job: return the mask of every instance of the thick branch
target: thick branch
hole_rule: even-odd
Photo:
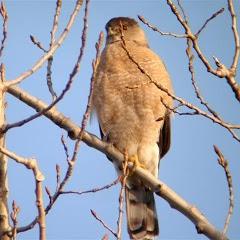
[[[9,221],[8,199],[8,194],[7,173],[7,158],[4,154],[0,153],[0,239],[2,240],[6,240],[11,239],[6,235],[5,235],[1,237],[5,232],[10,230]],[[0,90],[0,127],[2,127],[5,123],[5,104],[4,95],[5,97],[4,91]],[[5,73],[3,65],[1,65],[1,69],[0,70],[1,74],[0,85],[2,86],[3,83],[5,79]],[[0,147],[5,147],[5,134],[1,134],[0,137]]]
[[[44,179],[44,177],[40,171],[38,167],[37,162],[35,159],[29,159],[21,157],[3,147],[0,147],[0,152],[19,163],[24,165],[26,168],[31,169],[35,178],[35,183],[36,187],[35,191],[36,197],[36,205],[38,209],[38,214],[39,234],[39,239],[42,240],[46,240],[46,231],[45,212],[43,203],[42,186],[42,182]]]
[[[197,208],[189,204],[176,193],[165,184],[154,177],[145,170],[137,167],[134,173],[148,186],[160,196],[166,200],[170,205],[179,211],[183,214],[194,223],[197,229],[198,233],[201,233],[212,239],[221,239],[225,240],[228,238],[217,230],[208,221],[200,212]],[[86,131],[84,131],[82,136],[82,140],[88,145],[98,150],[107,155],[117,163],[120,167],[125,159],[122,153],[121,153],[110,144],[102,141],[94,135],[91,134]],[[44,115],[57,125],[67,131],[72,139],[76,139],[79,134],[81,129],[74,123],[70,119],[66,117],[55,109],[52,109],[44,113]],[[36,111],[40,111],[47,106],[47,104],[23,91],[16,87],[10,87],[7,91],[11,94],[36,110]],[[129,167],[132,167],[129,162]]]

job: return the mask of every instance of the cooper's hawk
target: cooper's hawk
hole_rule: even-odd
[[[143,31],[134,19],[123,17],[118,17],[110,20],[106,25],[107,36],[106,45],[101,55],[96,74],[93,93],[93,105],[98,117],[102,138],[106,141],[112,144],[123,153],[126,152],[130,160],[134,159],[157,178],[159,161],[166,153],[169,149],[170,143],[170,107],[172,107],[172,99],[163,91],[158,88],[152,81],[158,83],[172,93],[172,87],[170,78],[164,65],[160,58],[149,48],[148,43]],[[158,221],[153,193],[147,188],[132,174],[127,178],[126,193],[126,202],[128,230],[131,239],[153,239],[159,232]]]

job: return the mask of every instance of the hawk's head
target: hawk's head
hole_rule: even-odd
[[[120,41],[122,37],[125,41],[133,41],[141,45],[145,45],[146,46],[148,45],[147,40],[143,31],[138,24],[137,21],[131,18],[125,17],[115,17],[117,18],[112,18],[106,25],[105,27],[107,32],[107,43],[112,43],[118,41]]]

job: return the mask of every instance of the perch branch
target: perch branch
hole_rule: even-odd
[[[134,173],[148,186],[152,189],[157,192],[157,194],[166,200],[172,207],[176,209],[184,215],[190,220],[194,223],[197,228],[199,233],[202,233],[212,239],[220,239],[227,240],[227,237],[220,232],[211,224],[208,221],[197,208],[188,203],[171,189],[164,183],[155,178],[145,170],[137,167]],[[116,149],[112,145],[105,142],[101,140],[94,135],[84,131],[83,133],[82,140],[89,146],[94,148],[107,155],[117,163],[118,163],[120,167],[124,160],[124,156]],[[66,130],[71,138],[75,139],[79,136],[80,130],[79,126],[74,123],[69,119],[55,109],[52,109],[44,113],[44,116],[60,127]],[[11,87],[8,91],[14,96],[18,98],[25,103],[38,111],[45,108],[46,104],[40,100],[30,95],[16,87]],[[24,231],[33,225],[33,223],[26,227],[19,228],[17,232]],[[129,162],[129,167],[132,167]]]

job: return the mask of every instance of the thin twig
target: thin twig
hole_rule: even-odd
[[[12,234],[12,239],[15,240],[16,240],[17,234],[18,219],[17,218],[20,211],[20,209],[17,205],[15,201],[13,201],[12,204],[12,211],[10,215],[11,219],[13,223]]]
[[[88,25],[87,23],[88,19],[88,13],[89,1],[91,0],[86,0],[85,10],[84,19],[83,17],[84,24],[81,38],[82,42],[80,50],[80,55],[79,53],[78,59],[73,71],[70,75],[70,76],[74,76],[75,72],[77,72],[79,69],[81,60],[83,56],[86,42],[86,37]],[[59,191],[61,192],[63,188],[63,187],[69,179],[73,172],[74,166],[77,159],[77,156],[80,145],[82,132],[81,134],[81,131],[79,134],[79,137],[75,143],[72,157],[71,158],[68,162],[68,168],[65,176],[59,187]],[[88,108],[87,106],[82,122],[82,127],[83,125],[83,121],[85,124],[85,120],[87,122],[88,118],[85,119],[84,116],[88,114]]]
[[[220,150],[219,149],[215,144],[214,147],[215,152],[218,156],[218,162],[220,166],[222,166],[225,172],[226,177],[228,185],[229,195],[229,207],[227,216],[225,222],[223,232],[224,235],[225,233],[226,235],[227,231],[230,221],[231,217],[232,217],[234,205],[234,195],[233,188],[232,177],[230,171],[228,162],[224,157]]]
[[[188,18],[182,5],[181,0],[177,0],[178,5],[182,13],[184,19],[187,24],[188,22]]]
[[[46,76],[47,80],[47,85],[50,93],[52,97],[52,101],[54,101],[57,97],[57,95],[53,88],[52,79],[52,72],[51,68],[52,70],[53,57],[51,56],[48,60],[47,68],[47,72]]]
[[[73,170],[77,155],[77,151],[76,147],[77,143],[78,139],[75,144],[74,153],[72,157],[68,162],[68,168],[64,177],[59,186],[57,190],[53,196],[49,195],[50,202],[49,203],[45,209],[45,213],[47,214],[50,210],[60,195],[64,188],[66,184],[69,180],[72,175]],[[88,10],[89,0],[86,1],[84,20],[84,24],[82,34],[82,44],[80,48],[80,52],[77,61],[71,74],[70,73],[70,78],[65,89],[69,89],[72,83],[72,81],[74,77],[79,70],[81,59],[82,59],[85,47],[86,40],[87,22]],[[18,229],[18,233],[20,231],[25,231],[32,228],[37,222],[37,221],[36,217],[29,225],[20,229]],[[42,110],[43,114],[48,111],[45,110],[50,107],[52,104]],[[58,100],[61,96],[61,94],[58,98]]]
[[[120,179],[119,177],[111,183],[101,187],[95,188],[89,190],[81,191],[61,191],[60,194],[75,194],[80,195],[90,193],[94,193],[104,190],[108,189],[114,186],[119,183]]]
[[[68,147],[65,141],[63,133],[61,137],[61,142],[63,146],[66,157],[67,162],[69,162],[69,154]]]
[[[61,179],[61,169],[59,165],[57,163],[56,165],[56,192],[58,190],[60,185]]]
[[[37,162],[35,159],[29,159],[21,157],[10,151],[2,147],[0,147],[0,152],[1,152],[18,163],[23,164],[26,168],[31,169],[34,175],[35,179],[36,191],[35,189],[36,197],[36,203],[38,211],[38,218],[37,216],[39,227],[39,239],[41,240],[45,240],[46,238],[46,227],[45,212],[43,203],[42,186],[42,181],[44,180],[44,176],[43,175],[39,169]]]
[[[7,10],[5,5],[4,2],[1,2],[0,9],[0,13],[3,19],[3,24],[2,26],[3,30],[2,34],[3,32],[3,38],[1,42],[0,52],[0,56],[1,58],[5,45],[5,44],[7,37],[7,31],[8,15]]]
[[[232,21],[232,31],[234,36],[235,46],[235,50],[233,60],[231,67],[231,71],[235,73],[236,74],[237,67],[240,53],[240,40],[237,28],[237,19],[236,14],[234,8],[233,2],[232,0],[228,0],[228,9],[230,13]]]
[[[117,238],[117,233],[114,232],[102,219],[98,216],[96,212],[91,209],[90,208],[91,213],[94,217],[94,218],[100,222],[104,227],[105,228],[110,232]]]
[[[50,41],[50,50],[51,48],[55,42],[55,33],[57,32],[58,26],[59,15],[60,15],[62,4],[62,0],[57,0],[56,3],[55,15],[54,16],[52,29],[50,33],[51,36]],[[53,56],[52,56],[48,59],[47,69],[47,73],[46,77],[47,79],[47,85],[53,101],[57,98],[57,95],[53,88],[52,79],[52,71],[51,71],[53,60]]]
[[[55,42],[50,50],[39,59],[32,67],[32,68],[22,74],[16,78],[12,80],[7,81],[6,86],[10,86],[18,84],[25,79],[30,76],[40,68],[49,58],[49,57],[53,55],[55,51],[59,48],[65,39],[69,32],[72,26],[81,7],[83,2],[83,0],[77,0],[76,3],[75,7],[66,26],[63,31],[59,38]]]
[[[197,32],[195,35],[198,37],[200,34],[211,20],[215,18],[219,15],[224,12],[224,10],[226,9],[222,8],[213,14],[212,15],[212,16],[207,19],[203,25]]]
[[[141,21],[150,28],[154,31],[155,31],[159,33],[164,36],[171,36],[177,38],[185,38],[188,36],[184,34],[184,35],[177,34],[169,32],[164,32],[160,31],[157,27],[149,23],[143,16],[139,15],[138,16],[139,20]]]
[[[223,121],[219,116],[209,105],[203,98],[200,92],[200,90],[196,83],[195,79],[195,75],[193,62],[194,60],[194,56],[192,52],[192,43],[189,38],[188,40],[187,38],[187,46],[186,53],[189,61],[188,65],[190,74],[191,74],[191,80],[196,96],[200,101],[201,104],[205,106],[208,111],[215,117],[220,120]]]
[[[124,156],[125,160],[123,163],[123,165],[122,170],[123,168],[122,175],[122,183],[119,195],[119,210],[117,224],[117,239],[120,240],[121,240],[122,236],[122,226],[123,212],[124,198],[124,194],[126,185],[126,181],[129,174],[128,163],[128,157],[126,152]]]
[[[84,25],[81,38],[82,40],[82,44],[80,48],[80,52],[75,65],[71,73],[70,74],[69,79],[66,84],[60,95],[48,106],[44,109],[35,114],[32,115],[22,120],[12,124],[7,124],[4,129],[2,129],[4,133],[10,129],[15,127],[19,127],[41,116],[46,112],[48,111],[53,107],[60,101],[62,100],[65,95],[70,89],[73,83],[75,77],[79,71],[80,69],[80,65],[84,52],[86,41],[86,37],[87,25],[85,19],[84,21]],[[88,5],[89,4],[85,5],[88,6]],[[77,1],[80,2],[82,1]],[[85,16],[84,19],[86,18]],[[56,42],[54,45],[55,46]]]
[[[62,4],[62,0],[57,0],[56,3],[55,15],[54,16],[52,29],[50,33],[51,37],[50,44],[50,49],[53,44],[54,44],[55,40],[55,33],[57,32],[58,26],[59,15],[60,15]]]
[[[135,59],[129,51],[123,40],[122,42],[122,46],[123,48],[126,52],[129,58],[137,67],[141,73],[145,75],[148,79],[148,81],[138,84],[140,85],[129,86],[125,87],[131,90],[139,88],[147,84],[153,84],[162,91],[163,91],[169,96],[173,99],[177,101],[188,108],[194,110],[196,114],[201,115],[224,127],[225,128],[230,132],[234,139],[240,142],[240,139],[237,134],[233,131],[232,126],[225,122],[212,115],[211,115],[197,107],[183,99],[171,93],[163,86],[158,82],[154,81],[150,75]]]
[[[48,196],[50,204],[51,202],[52,204],[52,195],[48,187],[46,186],[45,185],[45,190]]]
[[[35,45],[44,52],[47,53],[47,50],[42,46],[41,42],[36,39],[33,35],[30,35],[30,39],[34,45]]]
[[[209,62],[202,52],[199,46],[198,40],[198,36],[192,32],[192,31],[188,23],[183,19],[178,11],[178,10],[174,3],[170,0],[166,0],[174,15],[175,15],[177,19],[184,29],[186,34],[187,34],[187,38],[191,40],[193,44],[193,48],[194,48],[198,56],[207,69],[207,71],[220,78],[225,78],[228,84],[232,90],[235,95],[235,97],[240,103],[240,87],[238,83],[236,82],[235,78],[237,65],[239,57],[239,50],[240,52],[239,45],[239,36],[238,34],[236,25],[237,25],[236,21],[236,17],[233,5],[232,0],[228,0],[229,10],[231,14],[232,18],[232,27],[234,35],[235,43],[235,54],[233,58],[233,63],[231,68],[229,69],[222,63],[218,60],[214,62],[216,63],[217,69],[213,69],[210,64]]]

